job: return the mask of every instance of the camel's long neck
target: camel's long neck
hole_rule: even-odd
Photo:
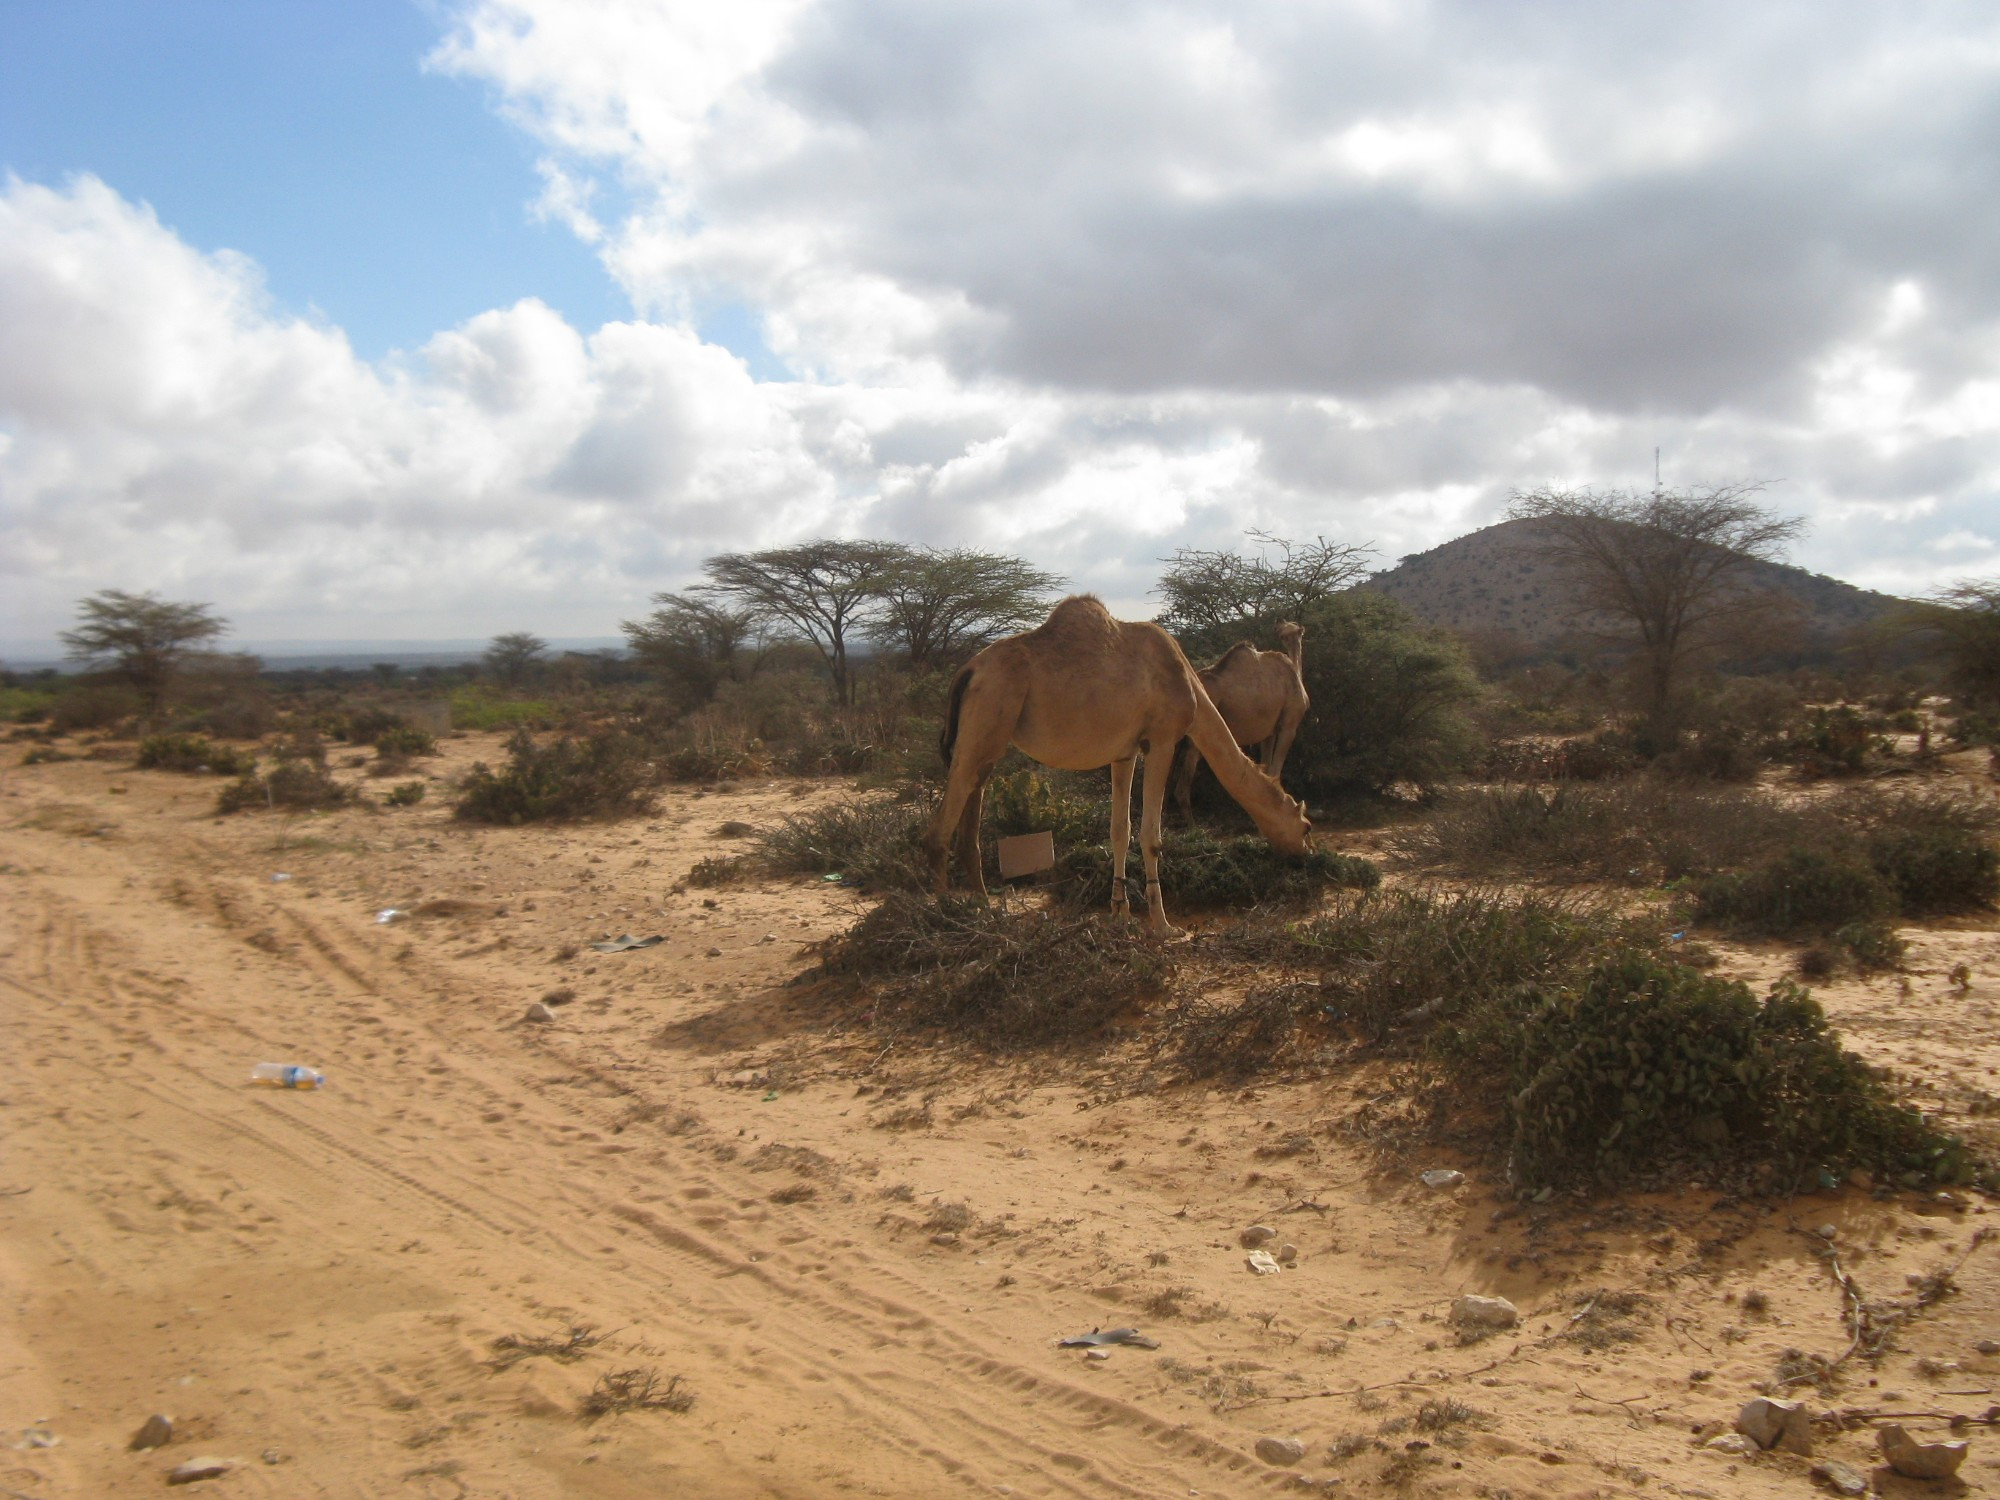
[[[1225,790],[1245,809],[1268,838],[1286,833],[1298,817],[1298,804],[1242,753],[1224,720],[1197,679],[1195,717],[1188,735]]]
[[[1287,644],[1287,652],[1293,667],[1294,672],[1299,675],[1302,681],[1303,672],[1302,668],[1303,658],[1302,635],[1293,635]]]

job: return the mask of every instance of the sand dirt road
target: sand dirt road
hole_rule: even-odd
[[[237,1461],[202,1492],[250,1496],[1233,1496],[1295,1491],[1483,1496],[1806,1495],[1806,1460],[1700,1450],[1692,1429],[1731,1416],[1788,1348],[1839,1354],[1842,1298],[1801,1229],[1832,1223],[1852,1274],[1877,1298],[1962,1255],[1989,1212],[1848,1188],[1786,1203],[1742,1203],[1710,1193],[1521,1209],[1471,1160],[1387,1161],[1366,1137],[1370,1078],[1325,1078],[1244,1090],[1130,1088],[1115,1056],[1002,1062],[941,1050],[908,1055],[818,1022],[795,978],[811,944],[853,920],[852,896],[811,882],[676,890],[726,820],[761,824],[852,789],[828,782],[667,794],[654,820],[586,829],[466,829],[435,806],[213,819],[214,782],[86,760],[0,770],[0,1004],[0,1496],[155,1494],[173,1465],[201,1453]],[[2000,1090],[2000,940],[1990,922],[1919,934],[1907,996],[1893,979],[1824,992],[1857,1045],[1923,1079],[1926,1101],[1963,1115]],[[2000,1246],[1972,1253],[1953,1296],[1910,1324],[1891,1356],[1818,1403],[1983,1412],[2000,1369],[1974,1342],[2000,1336]],[[691,1409],[579,1414],[604,1376],[639,1369],[694,1395]],[[1462,1291],[1507,1295],[1525,1311],[1523,1328],[1462,1347],[1444,1319]],[[1236,1237],[1261,1221],[1299,1249],[1296,1268],[1254,1277]],[[1058,1336],[1130,1323],[1161,1343],[1092,1361]],[[257,1060],[320,1065],[331,1086],[308,1094],[251,1087]],[[496,1357],[495,1339],[563,1335],[595,1330],[579,1359]],[[2000,1493],[2000,1438],[1975,1427],[1965,1493]],[[150,1412],[175,1419],[171,1445],[136,1454],[125,1443]],[[1825,1433],[1822,1451],[1872,1469],[1867,1433]],[[1260,1460],[1257,1439],[1298,1436],[1308,1454],[1295,1468]],[[667,940],[621,955],[575,946],[623,931]],[[441,775],[497,748],[479,737],[449,741]],[[1460,1188],[1424,1189],[1418,1169],[1468,1167]],[[550,1024],[521,1019],[531,1002],[566,989]],[[1735,951],[1731,966],[1763,978],[1776,956]]]

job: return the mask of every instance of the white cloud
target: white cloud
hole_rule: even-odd
[[[476,316],[394,365],[357,360],[339,330],[274,314],[252,264],[193,250],[105,183],[10,184],[0,198],[0,567],[11,635],[52,633],[78,594],[109,584],[211,599],[262,635],[477,634],[505,627],[602,634],[713,551],[835,531],[1015,548],[1134,609],[1175,546],[1236,544],[1247,525],[1377,543],[1388,559],[1495,518],[1515,486],[1648,483],[1656,444],[1670,483],[1766,476],[1771,503],[1812,516],[1802,562],[1867,583],[1922,589],[2000,556],[2000,298],[1995,96],[2000,20],[1980,5],[1772,4],[1615,7],[990,0],[793,0],[719,7],[637,0],[471,0],[452,15],[431,65],[483,83],[542,153],[539,213],[595,247],[642,320],[577,331],[535,300]],[[712,308],[745,309],[794,380],[765,384],[693,331]]]

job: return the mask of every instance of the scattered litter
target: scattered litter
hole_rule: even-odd
[[[1427,1187],[1435,1189],[1454,1187],[1465,1181],[1465,1173],[1455,1169],[1433,1169],[1420,1173],[1420,1180]]]
[[[324,1073],[309,1066],[261,1062],[254,1065],[250,1076],[253,1083],[289,1089],[318,1089],[325,1084]]]
[[[779,1095],[776,1089],[769,1089],[759,1102],[772,1102],[778,1099]]]
[[[1282,1268],[1277,1261],[1269,1252],[1262,1250],[1252,1250],[1245,1256],[1247,1268],[1255,1274],[1262,1276],[1279,1274]]]
[[[54,1448],[61,1442],[60,1437],[43,1426],[31,1426],[23,1430],[21,1441],[13,1445],[17,1450]]]
[[[1086,1351],[1084,1357],[1087,1361],[1102,1362],[1108,1362],[1111,1357],[1110,1351],[1103,1349],[1091,1349]]]
[[[269,876],[270,882],[274,884],[288,881],[292,878],[290,874],[286,872],[275,872]]]
[[[845,877],[842,873],[836,872],[824,874],[821,878],[823,882],[833,884],[838,884],[843,882]]]
[[[408,912],[401,909],[387,908],[377,912],[375,918],[376,924],[388,924],[408,916]]]
[[[1088,1334],[1073,1336],[1058,1340],[1058,1347],[1092,1347],[1114,1345],[1124,1345],[1146,1349],[1155,1349],[1159,1347],[1158,1341],[1143,1335],[1135,1328],[1125,1327],[1108,1330],[1094,1330]]]
[[[1041,872],[1053,868],[1055,857],[1052,832],[1043,831],[1003,838],[998,841],[998,855],[1001,878],[1011,879]]]
[[[167,1474],[168,1485],[181,1485],[220,1477],[228,1472],[234,1465],[234,1460],[205,1456],[195,1458],[181,1464]]]
[[[661,934],[643,938],[633,938],[628,933],[613,939],[606,939],[594,942],[589,945],[595,952],[612,953],[646,948],[662,943],[665,939]]]

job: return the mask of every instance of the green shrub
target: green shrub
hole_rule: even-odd
[[[1905,915],[1918,916],[1966,912],[1991,907],[2000,895],[2000,854],[1986,838],[1962,829],[1908,826],[1878,830],[1867,841],[1868,860],[1893,890]]]
[[[1380,881],[1380,871],[1367,860],[1316,848],[1301,856],[1285,855],[1257,835],[1220,839],[1198,827],[1164,831],[1160,867],[1163,897],[1180,907],[1203,909],[1268,904],[1295,905],[1314,901],[1331,888],[1373,889]],[[1060,854],[1052,879],[1066,905],[1085,910],[1107,905],[1111,898],[1110,854],[1106,842],[1072,846]],[[1127,861],[1128,889],[1135,907],[1145,902],[1144,867],[1135,843]]]
[[[412,757],[433,755],[437,753],[436,739],[430,733],[417,726],[399,723],[376,732],[372,742],[378,753],[384,759],[406,759]]]
[[[1848,954],[1857,966],[1864,970],[1894,969],[1899,966],[1909,946],[1892,925],[1885,921],[1865,921],[1846,925],[1834,931],[1833,938]]]
[[[776,873],[840,875],[855,884],[913,891],[928,889],[932,880],[919,843],[930,816],[925,806],[879,797],[833,805],[785,818],[777,827],[758,835],[758,859]]]
[[[1695,891],[1699,918],[1754,933],[1783,937],[1831,931],[1850,924],[1874,921],[1894,913],[1894,891],[1871,866],[1859,859],[1794,847],[1774,860],[1746,872],[1715,875],[1701,882]]]
[[[1965,1147],[1895,1100],[1861,1059],[1843,1050],[1819,1006],[1804,989],[1783,981],[1760,1003],[1744,985],[1630,952],[1597,966],[1578,987],[1541,1005],[1521,1031],[1508,1107],[1513,1178],[1524,1187],[1567,1181],[1611,1183],[1678,1153],[1696,1163],[1754,1159],[1773,1164],[1794,1183],[1818,1168],[1840,1173],[1854,1167],[1925,1181],[1970,1181],[1976,1168]]]
[[[217,811],[223,814],[269,807],[304,810],[342,805],[354,799],[353,791],[332,778],[323,765],[308,758],[284,758],[263,775],[247,773],[223,788],[218,798]]]
[[[194,734],[155,734],[142,739],[138,748],[136,765],[143,769],[158,769],[188,773],[212,773],[226,775],[246,775],[255,772],[255,756],[211,741],[206,736]]]
[[[1095,843],[1101,851],[1108,840],[1111,813],[1108,780],[1101,773],[1095,776],[1055,771],[1030,763],[994,775],[987,785],[982,810],[982,838],[987,840],[1050,831],[1059,850]]]
[[[1822,777],[1854,776],[1865,769],[1866,757],[1872,746],[1872,736],[1862,715],[1843,704],[1833,708],[1814,708],[1804,722],[1793,726],[1786,735],[1783,753],[1804,775]]]
[[[427,790],[425,783],[419,780],[412,780],[397,785],[389,790],[384,796],[384,802],[391,807],[413,806],[422,802],[425,798]]]
[[[39,722],[48,718],[51,709],[60,694],[52,688],[0,685],[0,722],[15,723]]]
[[[509,765],[498,773],[480,761],[467,776],[454,814],[461,819],[508,825],[547,820],[608,819],[646,814],[657,805],[651,788],[657,776],[636,739],[618,732],[600,732],[581,739],[564,736],[539,745],[526,729],[520,729],[508,741]]]

